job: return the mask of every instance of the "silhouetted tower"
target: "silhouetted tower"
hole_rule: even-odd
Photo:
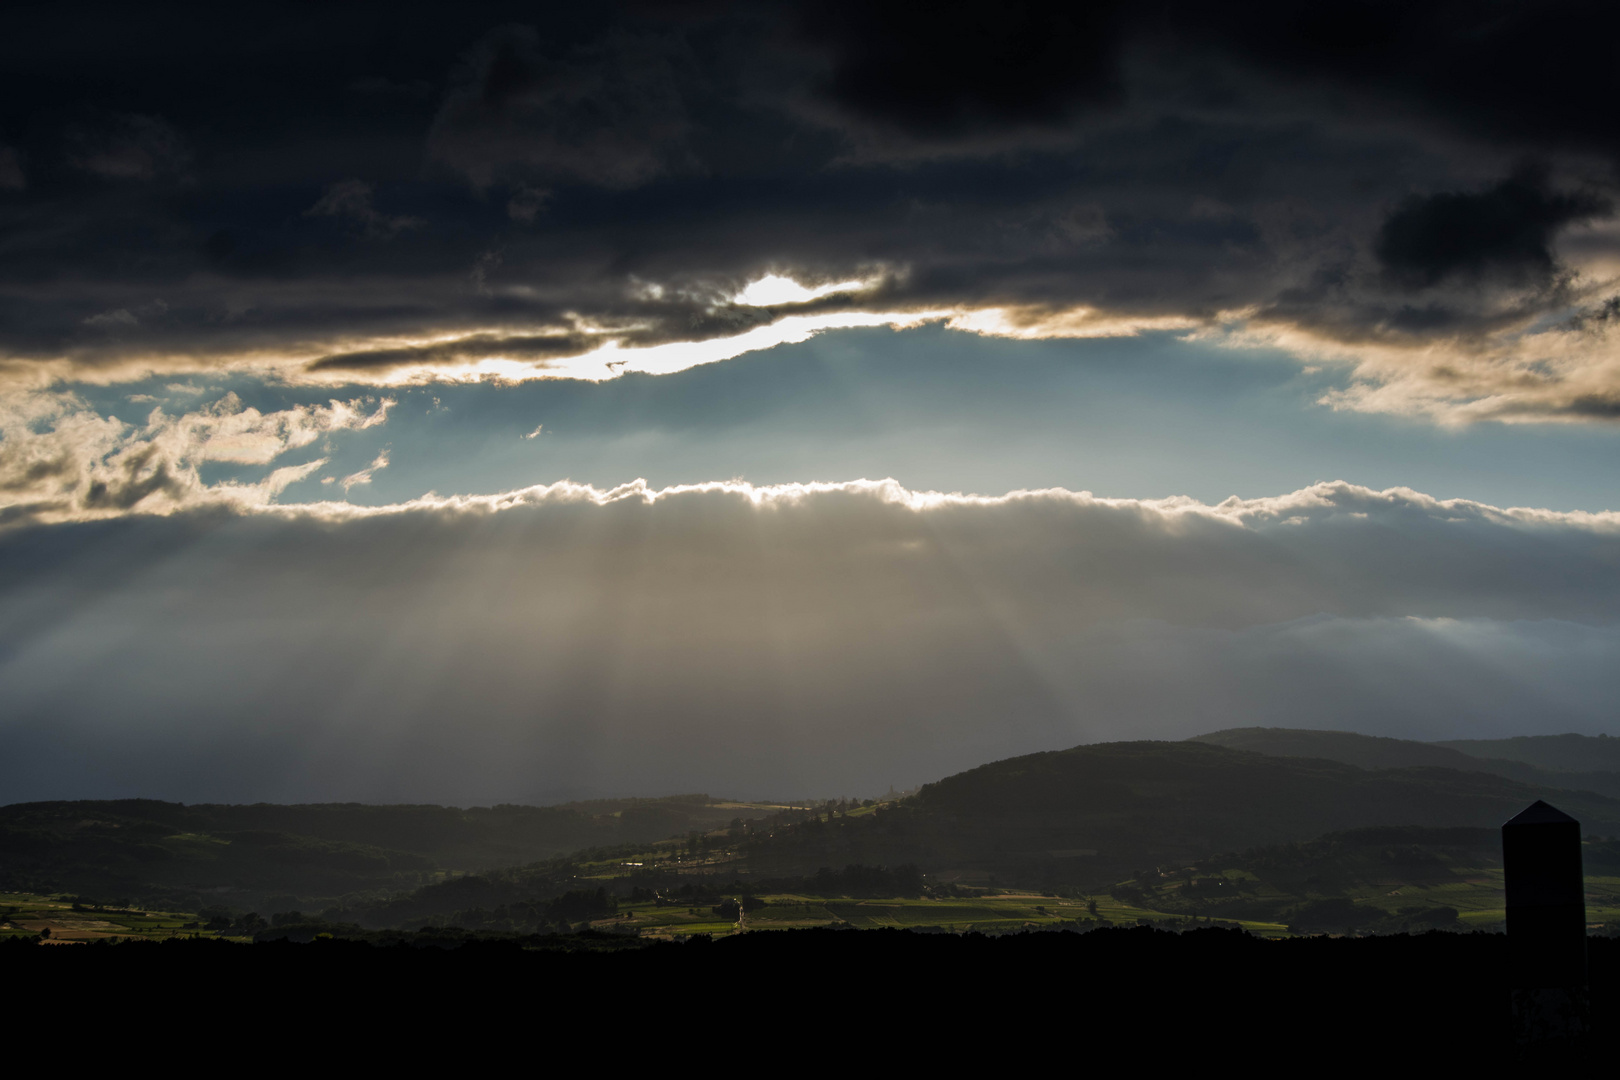
[[[1540,800],[1502,826],[1513,1017],[1520,1044],[1585,1034],[1589,1023],[1584,892],[1580,827],[1578,821]]]

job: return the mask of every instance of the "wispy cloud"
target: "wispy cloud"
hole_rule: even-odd
[[[266,503],[292,483],[314,473],[326,460],[278,468],[261,482],[204,484],[197,471],[205,464],[264,465],[335,432],[364,430],[385,423],[393,400],[357,399],[294,407],[267,413],[244,405],[234,392],[200,409],[175,416],[155,407],[141,423],[99,413],[74,393],[40,391],[0,398],[0,516],[6,521],[68,521],[130,512],[167,513],[202,503]]]
[[[339,482],[346,493],[354,486],[370,484],[374,473],[389,466],[389,456],[386,450],[379,453],[369,466],[345,477]]]

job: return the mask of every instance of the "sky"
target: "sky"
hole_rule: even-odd
[[[0,48],[0,760],[0,802],[67,798],[494,803],[701,791],[741,797],[866,797],[1021,753],[1112,739],[1174,739],[1234,726],[1320,727],[1420,739],[1620,731],[1620,170],[1608,74],[1616,11],[1591,3],[1005,4],[737,3],[463,4],[386,14],[369,5],[24,5]]]

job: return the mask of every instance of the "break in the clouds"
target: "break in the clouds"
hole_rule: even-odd
[[[1616,627],[1620,518],[1521,510],[1329,483],[1278,497],[1223,502],[1108,500],[1062,490],[963,498],[867,482],[758,488],[740,482],[658,491],[636,484],[608,491],[572,484],[366,510],[337,502],[292,510],[208,511],[13,531],[0,539],[0,691],[7,702],[0,787],[10,798],[142,794],[184,799],[540,800],[574,795],[707,789],[737,793],[865,792],[914,783],[1000,756],[1106,738],[1175,737],[1241,724],[1343,727],[1432,738],[1605,727],[1611,720],[1620,648]]]
[[[657,488],[739,476],[764,486],[813,479],[891,477],[913,489],[986,492],[1058,486],[1116,497],[1190,496],[1206,502],[1266,495],[1340,477],[1379,489],[1401,486],[1498,505],[1597,511],[1620,505],[1619,432],[1606,425],[1473,424],[1459,427],[1319,405],[1351,388],[1330,366],[1307,374],[1287,352],[1231,349],[1161,331],[1135,337],[1013,341],[935,327],[834,331],[737,359],[658,376],[636,373],[612,380],[443,383],[389,388],[385,396],[307,386],[267,385],[249,376],[74,387],[14,396],[0,429],[0,510],[8,523],[70,521],[127,513],[167,513],[208,504],[302,503],[336,498],[332,484],[365,472],[370,482],[337,488],[358,505],[408,502],[427,493],[490,493],[566,478],[608,489],[641,477]],[[226,454],[215,432],[255,430],[254,454]],[[95,478],[129,493],[115,504],[91,496]],[[131,500],[160,469],[176,482]]]
[[[1612,727],[1617,639],[1615,442],[1620,432],[1620,154],[1609,73],[1619,8],[1588,3],[945,3],[462,4],[402,14],[351,4],[160,9],[75,3],[10,12],[0,51],[0,799],[118,794],[195,798],[536,799],[606,792],[856,793],[909,784],[1022,750],[1257,723],[1437,736]]]
[[[362,6],[234,7],[205,15],[74,4],[22,14],[0,50],[0,375],[13,387],[252,369],[280,380],[361,383],[669,371],[837,326],[934,320],[1006,337],[1130,334],[1149,327],[1289,350],[1303,364],[1335,364],[1355,383],[1332,406],[1463,420],[1607,422],[1620,410],[1620,362],[1611,328],[1620,249],[1613,208],[1620,147],[1606,103],[1615,10],[1592,3],[1453,4],[1056,4],[754,3],[556,6],[467,4],[390,19]],[[857,283],[811,299],[747,303],[745,287],[773,273],[805,286]]]

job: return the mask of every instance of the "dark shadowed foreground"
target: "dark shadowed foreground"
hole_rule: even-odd
[[[1054,1052],[1100,1061],[1114,1054],[1240,1059],[1257,1068],[1288,1064],[1294,1071],[1357,1064],[1457,1068],[1511,1060],[1505,936],[1486,934],[1263,940],[1229,929],[1172,933],[1142,928],[994,937],[903,932],[793,931],[654,945],[587,935],[442,947],[378,946],[332,940],[244,945],[213,941],[49,947],[20,943],[0,946],[7,977],[39,1000],[64,1002],[89,986],[141,987],[148,1000],[196,1003],[199,987],[228,988],[231,1038],[251,1033],[260,1018],[296,1019],[299,1028],[348,1032],[350,1051],[370,1057],[391,1051],[463,1053],[472,1045],[544,1030],[561,1045],[673,1023],[712,1052],[722,1034],[727,1047],[752,1054],[759,1038],[791,1038],[799,1060],[836,1066],[855,1045],[866,1063],[923,1062],[940,1055],[1018,1057]],[[1617,1028],[1620,941],[1589,941],[1595,1028],[1591,1046],[1557,1048],[1602,1060]],[[313,987],[342,988],[341,1001],[310,995]]]

